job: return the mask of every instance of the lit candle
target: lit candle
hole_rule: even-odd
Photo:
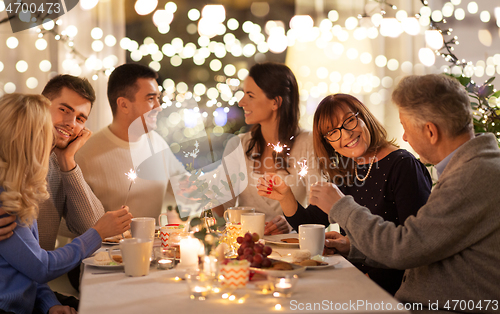
[[[173,266],[172,260],[164,259],[160,259],[162,260],[158,260],[158,269],[160,269],[164,270],[172,268]]]
[[[208,287],[202,286],[195,286],[191,288],[190,297],[192,299],[205,300],[210,290]]]
[[[275,281],[274,286],[274,291],[273,296],[278,297],[288,297],[290,296],[293,289],[293,285],[297,278],[290,278],[292,279],[284,278],[280,278]]]
[[[188,237],[180,240],[180,249],[181,257],[179,266],[190,267],[198,265],[198,255],[201,245],[199,240],[195,238]]]
[[[278,290],[284,290],[289,289],[293,286],[289,283],[285,282],[280,282],[276,284],[275,283],[275,288]]]

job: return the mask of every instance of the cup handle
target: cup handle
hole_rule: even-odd
[[[158,217],[158,224],[161,228],[162,226],[161,221],[161,217],[164,216],[168,217],[167,216],[167,213],[161,213]],[[168,225],[168,220],[167,223]]]
[[[107,248],[106,250],[108,253],[108,255],[111,261],[116,261],[113,259],[112,252],[112,251],[116,250],[118,251],[119,249],[114,248],[110,247],[112,248]]]
[[[229,219],[227,210],[226,210],[223,215],[223,218],[227,221],[225,222],[229,222]]]

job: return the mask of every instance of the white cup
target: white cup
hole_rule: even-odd
[[[325,240],[325,226],[317,224],[304,224],[299,226],[299,245],[301,250],[303,249],[310,250],[311,256],[320,255],[324,252],[323,251]]]
[[[146,217],[139,217],[137,218],[133,218],[131,222],[131,230],[132,236],[133,238],[149,240],[147,239],[154,239],[155,227],[155,220],[154,218]]]
[[[228,222],[232,223],[236,223],[236,224],[241,222],[241,215],[245,213],[253,213],[255,212],[255,208],[251,207],[229,207],[224,213],[224,219]]]
[[[119,242],[119,246],[122,254],[123,264],[124,262],[125,275],[133,277],[140,276],[144,276],[149,274],[150,263],[150,259],[152,255],[153,239],[144,239],[130,238],[128,239],[123,239]]]
[[[248,231],[248,232],[253,233],[257,233],[261,239],[264,235],[265,223],[265,214],[263,213],[244,213],[242,214],[241,215],[241,231],[245,233]]]

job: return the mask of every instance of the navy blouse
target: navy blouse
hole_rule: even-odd
[[[397,225],[402,224],[411,215],[416,215],[418,209],[425,204],[431,191],[432,183],[429,173],[425,166],[410,153],[403,149],[399,149],[374,163],[367,179],[362,182],[356,179],[354,185],[350,186],[343,185],[338,188],[346,195],[351,195],[357,203],[368,208],[373,214],[381,216],[384,220],[393,222]],[[297,212],[292,216],[286,218],[290,225],[297,231],[300,224],[307,224],[311,223],[329,225],[328,215],[317,206],[309,205],[306,209],[298,203]],[[369,168],[369,164],[358,165],[358,176],[364,178]]]

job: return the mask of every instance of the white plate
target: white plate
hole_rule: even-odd
[[[340,263],[340,260],[327,260],[325,257],[321,257],[322,261],[329,264],[314,266],[303,266],[307,269],[321,269],[331,267]],[[288,262],[294,265],[300,266],[301,265],[293,264],[292,262],[292,258],[290,257],[285,257],[280,260]]]
[[[278,277],[279,276],[290,275],[299,274],[305,271],[306,267],[293,264],[291,264],[293,268],[292,270],[282,270],[264,269],[260,268],[250,267],[250,271],[251,269],[257,273],[265,275],[274,276]],[[278,261],[280,260],[270,259],[273,261]]]
[[[115,265],[97,265],[94,260],[94,257],[92,256],[87,258],[86,258],[81,262],[87,265],[96,267],[101,268],[112,269],[116,269],[123,268],[124,265],[123,264]]]
[[[338,260],[335,261],[327,262],[329,264],[324,265],[314,266],[306,266],[307,269],[319,269],[331,267],[340,263],[340,261]]]
[[[272,235],[264,236],[263,239],[267,242],[265,243],[269,243],[281,246],[294,247],[299,247],[299,243],[288,243],[281,241],[282,239],[291,238],[298,239],[298,234],[294,233],[290,234],[284,234]]]
[[[109,242],[102,241],[102,245],[112,246],[117,245],[119,245],[119,243]]]

